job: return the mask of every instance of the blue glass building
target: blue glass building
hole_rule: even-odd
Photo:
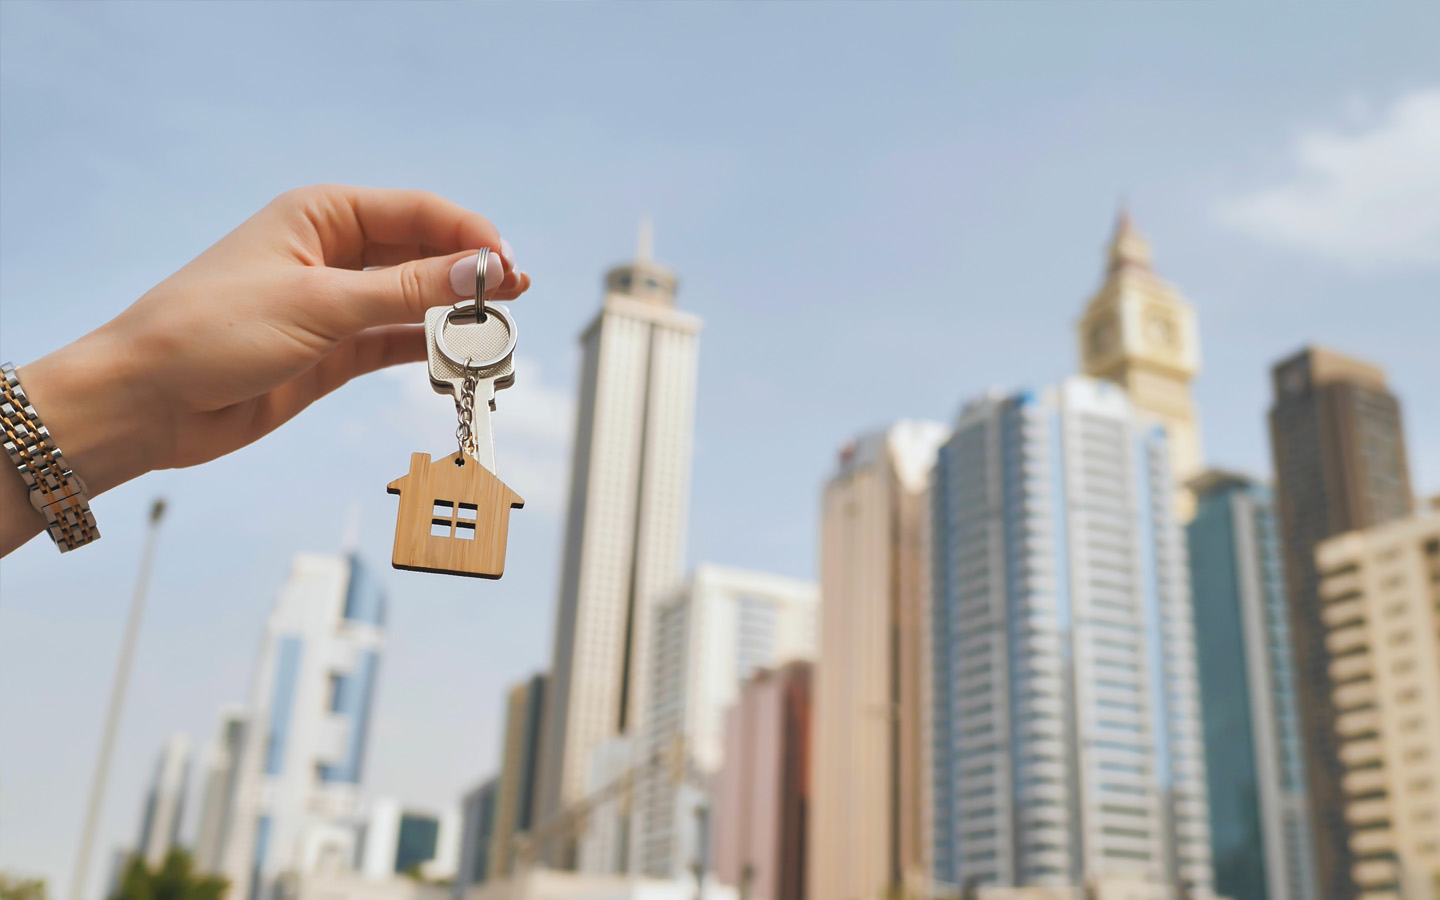
[[[1308,821],[1281,553],[1270,489],[1243,475],[1210,470],[1190,483],[1197,500],[1197,514],[1187,528],[1196,623],[1216,893],[1234,900],[1315,900],[1317,896]]]

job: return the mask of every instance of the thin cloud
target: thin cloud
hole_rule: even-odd
[[[1371,128],[1344,132],[1332,128],[1307,130],[1298,136],[1292,149],[1296,171],[1287,182],[1223,201],[1216,211],[1221,222],[1233,229],[1269,243],[1327,257],[1351,268],[1368,269],[1440,265],[1440,88],[1428,88],[1398,97]]]

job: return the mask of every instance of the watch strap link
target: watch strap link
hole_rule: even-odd
[[[3,441],[6,454],[18,470],[28,489],[31,503],[44,518],[48,533],[62,553],[98,539],[100,535],[88,502],[85,482],[71,469],[26,395],[13,365],[6,363],[0,369],[3,373],[3,401],[0,405],[0,422],[3,426]]]

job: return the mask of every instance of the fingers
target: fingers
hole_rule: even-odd
[[[320,330],[335,335],[352,334],[380,326],[423,321],[426,308],[449,305],[474,296],[474,253],[453,253],[445,256],[410,261],[384,268],[365,271],[330,269],[324,274],[329,283],[327,298],[317,312],[326,320],[320,323]],[[527,289],[531,279],[523,273],[510,271],[486,299],[513,300]],[[501,267],[497,255],[492,255],[492,267],[497,270]],[[492,271],[486,283],[500,273]]]
[[[353,378],[394,365],[424,360],[426,356],[423,326],[403,325],[368,329],[341,342],[315,366],[261,398],[250,427],[253,431],[252,440],[274,429],[297,414],[313,402],[338,388]]]
[[[295,203],[314,226],[326,265],[350,268],[388,263],[370,261],[367,248],[382,245],[421,246],[434,251],[427,256],[488,247],[500,253],[503,245],[497,229],[489,220],[431,192],[334,185],[322,185],[296,190],[282,197],[282,203]]]

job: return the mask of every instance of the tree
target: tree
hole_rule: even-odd
[[[109,900],[223,900],[229,888],[229,881],[222,877],[197,873],[194,868],[193,860],[188,851],[178,847],[170,850],[163,862],[158,868],[151,870],[138,855],[131,858],[126,868],[117,893]]]
[[[6,874],[0,874],[0,900],[46,900],[47,896],[46,882],[42,879],[17,878]]]

